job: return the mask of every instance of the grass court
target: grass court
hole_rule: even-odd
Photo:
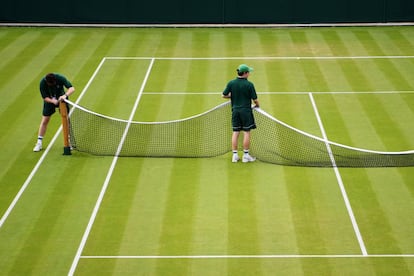
[[[48,72],[58,72],[67,76],[77,90],[70,99],[95,112],[127,120],[132,114],[135,121],[169,121],[199,114],[222,103],[221,93],[241,62],[255,68],[249,79],[255,84],[262,109],[296,128],[320,137],[324,130],[329,140],[350,146],[379,151],[414,150],[414,28],[409,26],[391,27],[284,28],[48,28],[0,27],[0,115],[2,152],[0,158],[0,272],[6,275],[414,275],[414,168],[314,168],[279,166],[261,162],[232,164],[230,153],[219,157],[194,159],[170,158],[123,158],[95,156],[74,151],[71,156],[62,156],[63,148],[59,114],[53,116],[44,141],[44,151],[32,153],[41,117],[42,102],[38,88],[40,79]]]

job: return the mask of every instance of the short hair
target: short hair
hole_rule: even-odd
[[[55,85],[56,83],[56,78],[55,74],[51,73],[48,73],[45,78],[47,84],[51,86],[51,85]]]

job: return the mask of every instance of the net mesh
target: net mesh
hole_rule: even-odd
[[[95,113],[73,103],[69,102],[73,107],[70,116],[70,137],[72,147],[79,151],[97,155],[102,155],[136,157],[185,157],[190,158],[219,156],[231,151],[231,107],[229,102],[224,103],[204,113],[186,119],[164,122],[130,122]],[[274,118],[261,109],[254,109],[254,112],[257,128],[252,135],[250,151],[260,161],[281,165],[319,167],[399,167],[414,166],[414,151],[394,152],[383,152],[360,149],[347,146],[325,140],[294,128]]]

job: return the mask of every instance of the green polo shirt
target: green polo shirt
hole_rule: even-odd
[[[251,101],[257,99],[257,96],[254,84],[245,78],[237,78],[230,81],[223,92],[225,96],[231,93],[231,104],[233,109],[244,108],[251,108]]]

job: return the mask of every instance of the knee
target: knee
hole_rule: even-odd
[[[47,126],[50,120],[50,117],[46,116],[45,115],[42,119],[41,124],[43,126]]]

